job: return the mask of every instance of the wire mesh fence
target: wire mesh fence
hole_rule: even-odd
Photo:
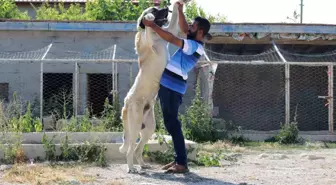
[[[281,123],[296,120],[301,131],[311,131],[332,130],[333,120],[333,70],[335,56],[333,52],[322,55],[304,55],[291,53],[280,49],[278,51],[272,48],[260,54],[254,55],[233,55],[206,50],[212,64],[217,64],[215,72],[207,66],[200,66],[206,78],[201,85],[203,94],[212,109],[214,118],[230,121],[244,130],[267,131],[280,129]],[[102,50],[92,52],[74,51],[65,47],[56,47],[51,44],[41,49],[24,52],[0,52],[0,98],[9,103],[13,99],[12,95],[16,92],[24,101],[28,100],[33,103],[34,116],[44,118],[54,116],[56,120],[63,119],[84,115],[86,110],[90,112],[92,117],[98,118],[102,116],[106,103],[113,104],[113,100],[116,96],[121,105],[138,72],[137,57],[133,51],[113,45]],[[189,85],[196,82],[188,80]],[[203,60],[200,64],[209,63]],[[194,97],[185,97],[186,100]]]

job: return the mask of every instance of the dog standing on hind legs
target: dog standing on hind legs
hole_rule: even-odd
[[[124,106],[122,109],[121,117],[124,128],[124,141],[122,145],[118,150],[122,153],[126,153],[128,173],[136,173],[138,170],[134,167],[133,160],[134,156],[142,169],[150,168],[150,166],[144,163],[142,155],[145,144],[147,143],[154,133],[156,124],[154,114],[154,105],[160,85],[160,80],[163,72],[167,64],[169,53],[167,48],[168,42],[165,41],[150,28],[145,26],[142,22],[143,19],[152,20],[161,27],[166,23],[169,11],[168,7],[160,9],[153,7],[151,7],[143,11],[142,15],[138,18],[137,25],[138,31],[135,37],[135,48],[138,55],[139,70],[134,83],[127,95],[124,101]],[[174,5],[169,26],[164,28],[166,30],[174,35],[178,35],[178,9],[177,5]],[[136,141],[138,136],[140,132],[140,141],[136,146]]]

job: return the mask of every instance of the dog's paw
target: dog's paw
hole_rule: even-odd
[[[131,168],[127,167],[127,173],[132,174],[134,174],[138,173],[138,170],[134,167]]]
[[[152,21],[153,21],[155,20],[155,16],[151,13],[149,13],[144,16],[145,20]]]

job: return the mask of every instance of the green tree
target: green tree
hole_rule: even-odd
[[[130,0],[93,0],[87,2],[84,9],[78,4],[71,4],[69,8],[65,10],[63,3],[59,3],[52,7],[48,3],[44,3],[41,7],[37,8],[34,7],[36,14],[36,19],[39,20],[104,20],[102,21],[111,20],[109,21],[117,20],[122,21],[137,20],[141,14],[143,10],[154,5],[154,0],[140,0],[137,6]],[[163,7],[168,4],[169,4],[169,0],[166,0],[161,2],[160,6]]]
[[[26,20],[31,18],[28,15],[27,11],[25,12],[21,12],[16,5],[14,1],[15,0],[0,0],[0,18],[7,19],[24,19]]]
[[[71,4],[69,8],[66,9],[63,2],[57,4],[54,4],[53,8],[49,3],[43,3],[42,6],[37,8],[33,6],[36,12],[36,19],[39,20],[92,20],[87,14],[83,8],[78,3],[72,4]]]
[[[226,16],[222,15],[219,13],[215,15],[207,14],[202,7],[198,6],[195,0],[192,0],[190,3],[186,4],[185,11],[186,18],[188,22],[190,22],[197,16],[205,17],[206,18],[212,23],[217,22],[217,23],[221,23],[226,22]]]

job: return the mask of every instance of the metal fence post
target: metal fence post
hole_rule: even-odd
[[[77,60],[75,63],[75,85],[74,100],[74,112],[75,118],[77,118],[78,112],[78,78],[79,68]]]
[[[328,113],[329,131],[330,133],[334,133],[334,121],[333,116],[334,112],[333,105],[333,76],[333,64],[331,63],[328,67],[328,99],[328,109],[329,109]]]
[[[287,62],[286,60],[281,53],[278,48],[274,41],[272,41],[272,44],[275,50],[281,59],[285,64],[285,120],[286,124],[290,123],[290,66]]]
[[[40,120],[43,126],[43,74],[44,68],[43,61],[47,55],[52,46],[52,42],[47,48],[46,52],[44,54],[41,59],[40,68]]]
[[[112,87],[113,103],[115,102],[116,92],[116,73],[117,67],[115,62],[116,48],[116,46],[117,48],[116,43],[113,48],[112,64]]]
[[[43,65],[43,61],[41,61],[40,66],[40,120],[43,125],[43,70],[44,66]]]
[[[285,121],[287,124],[290,123],[290,64],[286,63],[285,66]]]

